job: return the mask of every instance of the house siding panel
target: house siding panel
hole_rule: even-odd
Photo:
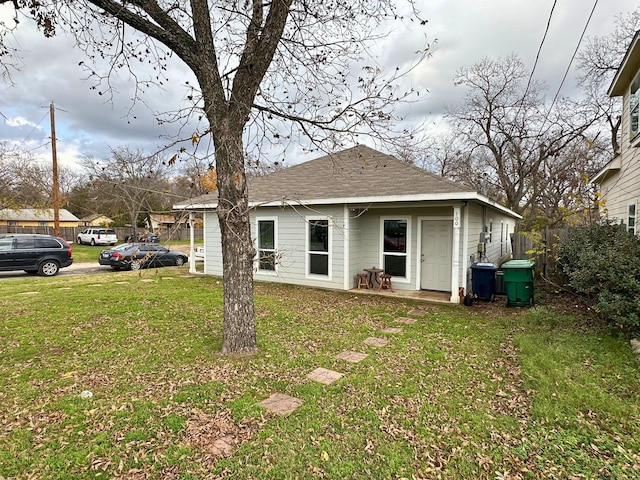
[[[640,148],[632,146],[629,137],[629,97],[628,92],[624,95],[623,104],[620,145],[620,164],[621,168],[619,172],[602,182],[600,189],[601,193],[605,199],[604,212],[607,218],[617,223],[627,222],[627,210],[630,203],[638,201],[640,196]]]
[[[256,212],[251,213],[252,236],[255,236],[255,217],[277,216],[278,240],[277,246],[279,261],[276,275],[255,271],[254,279],[261,281],[274,281],[284,283],[302,284],[316,287],[333,288],[343,289],[344,255],[344,226],[343,209],[339,207],[328,207],[318,213],[290,208],[263,208]],[[328,218],[330,227],[330,271],[327,277],[307,275],[306,246],[308,225],[307,220],[312,218],[317,219]]]

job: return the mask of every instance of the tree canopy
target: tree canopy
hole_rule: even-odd
[[[189,137],[197,145],[204,135],[210,136],[214,148],[219,217],[223,250],[224,304],[223,353],[251,353],[257,350],[253,304],[253,264],[255,253],[250,231],[245,163],[247,146],[251,145],[257,154],[276,143],[288,143],[299,134],[306,136],[311,147],[331,149],[362,134],[390,141],[395,120],[394,107],[399,101],[408,101],[415,95],[411,88],[402,88],[403,75],[428,54],[428,49],[420,48],[396,69],[384,72],[370,56],[369,50],[386,35],[388,22],[411,22],[418,28],[426,23],[418,17],[412,0],[405,0],[399,8],[394,1],[338,0],[320,2],[305,0],[287,0],[231,2],[226,0],[126,1],[108,0],[44,1],[16,0],[15,5],[33,18],[48,37],[61,30],[71,33],[87,55],[85,66],[96,82],[93,86],[102,94],[110,94],[109,78],[121,68],[134,73],[141,62],[154,68],[151,77],[135,77],[141,89],[150,89],[171,80],[170,61],[175,55],[190,69],[197,81],[189,93],[190,108],[176,109],[173,119],[184,119],[196,116],[205,122],[205,128]],[[0,55],[9,56],[10,51],[0,45]],[[109,63],[105,70],[99,69],[103,58]]]

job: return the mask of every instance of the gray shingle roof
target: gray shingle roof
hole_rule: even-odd
[[[514,218],[522,218],[520,215],[466,186],[456,183],[365,146],[358,146],[300,164],[250,181],[249,188],[249,206],[288,204],[340,204],[404,202],[413,201],[475,201],[493,207]],[[204,210],[216,208],[218,203],[217,192],[184,201],[173,206],[177,210]]]
[[[54,213],[53,209],[20,209],[16,210],[10,209],[0,210],[0,219],[5,220],[32,221],[54,221]],[[77,217],[65,209],[59,209],[59,221],[80,221]]]
[[[291,200],[319,200],[336,198],[345,199],[377,196],[384,197],[403,195],[436,194],[458,193],[474,191],[470,188],[453,182],[363,145],[352,148],[293,166],[266,176],[253,179],[249,186],[249,201],[254,202],[265,202],[277,200],[285,197]]]

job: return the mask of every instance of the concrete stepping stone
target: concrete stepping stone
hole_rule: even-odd
[[[344,374],[334,371],[319,367],[307,375],[307,378],[311,379],[324,384],[329,385],[344,376]]]
[[[402,328],[396,327],[388,327],[381,330],[384,333],[395,334],[400,333],[402,332]]]
[[[382,347],[387,345],[389,341],[386,338],[370,337],[366,339],[365,338],[364,343],[371,346]]]
[[[417,319],[406,317],[400,317],[395,319],[396,322],[405,324],[410,325],[411,325],[417,322]]]
[[[428,313],[433,311],[437,309],[436,307],[422,307],[417,309],[413,309],[407,313],[409,314],[407,315],[414,316],[423,316],[428,314]]]
[[[346,361],[353,363],[358,363],[366,358],[368,355],[363,353],[352,351],[344,351],[338,355],[337,354],[337,358]]]
[[[302,400],[280,393],[275,393],[258,404],[271,412],[281,414],[287,414],[292,412],[302,405]]]

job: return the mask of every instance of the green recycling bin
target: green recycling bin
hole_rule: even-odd
[[[533,302],[534,286],[533,282],[534,278],[534,262],[525,260],[511,260],[502,265],[503,276],[507,299],[507,306],[532,306]]]

